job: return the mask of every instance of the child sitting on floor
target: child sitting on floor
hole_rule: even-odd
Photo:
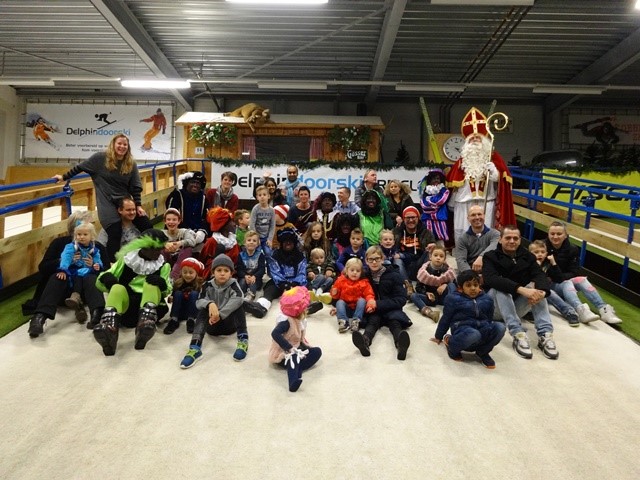
[[[357,258],[351,258],[347,262],[343,271],[336,281],[331,290],[331,295],[335,303],[335,307],[331,310],[330,315],[337,314],[339,333],[344,333],[348,331],[358,331],[365,312],[370,313],[373,311],[375,304],[375,296],[371,284],[367,278],[362,278],[363,266],[361,261]]]
[[[240,253],[237,268],[237,274],[238,282],[244,294],[244,298],[249,301],[254,300],[259,290],[262,289],[263,281],[263,277],[266,271],[266,257],[260,246],[260,241],[258,233],[250,229],[245,235],[245,244]]]
[[[186,318],[186,328],[188,333],[193,333],[197,311],[196,302],[200,294],[200,290],[203,284],[202,274],[204,270],[204,264],[198,260],[192,257],[188,257],[180,262],[180,277],[174,281],[171,299],[172,304],[170,312],[170,318],[162,333],[169,335],[173,333],[179,328],[180,321]]]
[[[236,334],[237,338],[236,350],[233,355],[234,360],[239,361],[246,359],[248,347],[248,336],[245,313],[242,307],[243,303],[243,295],[236,279],[232,278],[234,271],[233,261],[226,255],[220,254],[214,260],[212,266],[212,280],[206,283],[199,298],[196,303],[198,312],[189,350],[180,364],[181,368],[186,369],[192,367],[202,356],[202,346],[204,333],[214,336]]]
[[[481,290],[480,283],[480,275],[472,270],[466,270],[458,275],[457,279],[458,289],[446,297],[444,307],[444,314],[431,341],[439,344],[444,341],[449,357],[455,361],[463,361],[461,351],[475,351],[480,360],[487,369],[495,369],[495,362],[489,354],[492,350],[501,340],[505,333],[505,323],[493,321],[494,304],[492,298]],[[451,327],[451,334],[446,333]]]
[[[307,281],[308,287],[311,292],[312,300],[318,300],[324,303],[331,303],[331,297],[329,292],[334,282],[335,270],[332,262],[326,259],[325,251],[321,248],[315,248],[310,251],[309,260],[307,266]]]
[[[285,317],[279,317],[278,322],[272,332],[273,341],[269,354],[269,359],[271,363],[280,365],[287,370],[289,388],[289,392],[296,392],[302,383],[302,372],[312,367],[320,359],[322,352],[319,347],[312,347],[305,343],[306,325],[307,327],[306,312],[310,304],[310,296],[308,290],[302,286],[297,286],[284,292],[280,298],[280,308]]]
[[[442,305],[449,291],[449,284],[455,280],[455,274],[453,270],[446,262],[446,251],[444,245],[439,242],[432,250],[430,254],[430,260],[424,263],[420,268],[417,274],[418,283],[416,288],[417,292],[411,295],[411,300],[423,316],[430,318],[437,323],[440,317],[440,312],[436,310],[432,310],[430,307],[438,304]]]

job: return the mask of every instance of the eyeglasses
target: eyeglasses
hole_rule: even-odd
[[[380,262],[382,261],[382,257],[370,257],[366,259],[367,262],[376,263]]]

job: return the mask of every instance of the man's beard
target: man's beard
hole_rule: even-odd
[[[491,158],[491,144],[488,138],[483,138],[480,145],[477,144],[465,143],[461,151],[462,158],[461,165],[465,173],[465,178],[470,179],[481,180],[486,173],[486,166]]]

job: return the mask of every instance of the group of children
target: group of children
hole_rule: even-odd
[[[261,319],[266,315],[274,299],[280,298],[281,316],[272,334],[273,344],[268,358],[287,369],[290,391],[297,391],[302,381],[302,372],[317,362],[322,350],[307,345],[305,338],[306,316],[320,310],[324,304],[332,304],[330,314],[336,316],[338,333],[351,332],[354,344],[367,357],[374,332],[366,322],[367,314],[380,313],[380,299],[375,290],[381,271],[370,272],[366,255],[370,246],[355,222],[339,220],[334,241],[328,239],[322,221],[310,222],[302,236],[288,220],[287,205],[269,206],[269,189],[259,186],[256,191],[257,204],[252,211],[238,210],[233,214],[219,207],[212,208],[207,215],[213,234],[205,243],[202,233],[179,227],[181,216],[178,210],[170,207],[165,214],[165,230],[147,232],[119,252],[117,262],[106,272],[95,246],[95,231],[89,222],[77,225],[73,242],[65,248],[57,277],[68,281],[72,292],[66,303],[76,309],[80,303],[84,276],[101,274],[95,285],[108,293],[102,321],[94,327],[94,335],[106,356],[115,354],[118,327],[129,304],[142,305],[138,317],[126,326],[136,326],[136,348],[142,350],[155,331],[155,324],[168,310],[164,297],[172,304],[163,333],[172,335],[185,320],[187,332],[192,335],[187,353],[180,363],[181,368],[190,368],[201,358],[204,334],[217,335],[236,334],[237,342],[233,358],[239,362],[246,357],[248,349],[247,312]],[[399,281],[407,291],[400,310],[408,297],[422,315],[438,323],[432,342],[445,343],[450,359],[461,361],[463,351],[474,351],[486,368],[495,368],[495,363],[489,354],[505,333],[504,323],[493,321],[494,302],[482,289],[480,275],[468,269],[457,276],[446,260],[447,253],[443,244],[439,242],[431,246],[420,261],[416,284]],[[576,289],[590,290],[586,277],[577,277],[573,283],[576,288],[560,292],[552,290],[548,300],[572,326],[600,319],[577,296]],[[377,246],[381,254],[382,269],[397,270],[405,280],[406,272],[402,275],[403,262],[392,230],[381,229]],[[554,284],[559,285],[565,280],[548,248],[561,248],[552,241],[533,241],[529,248]],[[394,331],[399,360],[405,358],[409,340],[405,330],[409,322]],[[607,314],[606,303],[590,298]],[[442,320],[439,311],[431,307],[444,305]]]

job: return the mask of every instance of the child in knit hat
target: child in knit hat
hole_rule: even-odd
[[[295,228],[293,224],[287,220],[288,218],[288,213],[290,209],[289,205],[284,204],[282,205],[277,205],[274,207],[275,217],[275,228],[274,235],[272,239],[272,250],[278,249],[280,248],[280,244],[277,238],[280,231],[284,229],[289,228],[295,230]]]
[[[284,292],[280,299],[280,306],[283,316],[278,316],[278,322],[272,332],[272,344],[269,354],[269,362],[285,367],[288,377],[289,391],[294,392],[298,390],[302,382],[302,372],[312,367],[320,359],[322,352],[319,347],[312,347],[305,343],[306,325],[306,312],[310,302],[310,293],[304,286],[296,286]]]
[[[180,264],[180,276],[174,281],[172,294],[170,298],[172,302],[170,314],[170,319],[163,331],[164,334],[173,334],[179,327],[180,321],[186,318],[186,327],[188,333],[193,333],[197,312],[196,301],[200,294],[200,290],[203,284],[203,280],[202,276],[204,269],[204,264],[198,260],[192,257],[187,257]]]
[[[234,360],[239,361],[246,359],[248,347],[248,335],[245,314],[243,308],[243,293],[236,279],[232,278],[235,268],[233,261],[226,255],[220,254],[212,262],[212,279],[205,284],[200,297],[196,302],[198,311],[189,350],[180,364],[181,368],[186,369],[192,367],[202,356],[202,344],[205,333],[214,336],[236,334],[237,338],[236,350],[233,355]]]

